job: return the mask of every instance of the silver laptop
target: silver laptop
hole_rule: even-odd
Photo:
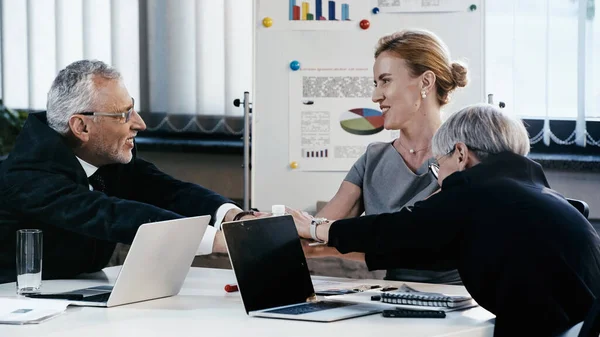
[[[248,315],[253,316],[324,322],[328,322],[382,312],[381,308],[363,304],[336,302],[326,302],[317,300],[305,258],[293,219],[290,215],[278,216],[224,223],[222,226],[230,259],[245,309]]]
[[[41,294],[39,298],[52,298],[68,300],[70,305],[83,306],[110,307],[137,302],[172,296],[178,294],[188,273],[211,217],[208,215],[143,224],[138,229],[122,267],[113,286],[98,286],[61,293],[53,294]],[[38,297],[34,295],[29,297]]]

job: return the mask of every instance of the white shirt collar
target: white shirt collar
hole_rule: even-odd
[[[95,173],[98,169],[98,167],[92,166],[94,165],[88,163],[76,156],[77,159],[80,163],[86,174],[88,178]]]

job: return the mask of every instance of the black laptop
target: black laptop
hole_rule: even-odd
[[[370,305],[317,300],[305,258],[292,216],[285,215],[223,223],[223,229],[227,248],[246,312],[251,316],[327,322],[377,313],[382,309]]]

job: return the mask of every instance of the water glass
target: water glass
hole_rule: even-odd
[[[37,229],[22,229],[17,231],[16,236],[16,265],[17,283],[16,281],[17,294],[29,293],[34,292],[38,292],[41,286],[42,280],[42,260],[43,240],[42,231]]]

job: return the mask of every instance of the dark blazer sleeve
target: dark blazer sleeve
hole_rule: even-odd
[[[186,216],[210,215],[214,218],[217,210],[220,206],[226,203],[236,204],[234,202],[214,192],[199,185],[178,180],[162,172],[154,165],[140,158],[135,158],[132,178],[134,182],[133,187],[133,199],[165,209]]]
[[[64,176],[42,172],[36,172],[28,175],[28,179],[11,179],[10,174],[4,177],[4,187],[2,191],[4,203],[11,211],[32,222],[54,226],[73,232],[103,240],[114,242],[131,243],[139,226],[145,223],[180,218],[180,214],[159,208],[150,204],[107,196],[103,193],[89,190],[86,186],[78,184]]]
[[[396,268],[435,269],[444,270],[450,268],[456,268],[457,264],[459,251],[458,247],[463,235],[463,229],[468,221],[468,211],[459,202],[461,192],[454,190],[446,192],[442,191],[423,201],[415,203],[414,207],[404,207],[399,212],[359,217],[337,221],[332,224],[329,233],[329,245],[337,248],[341,253],[356,252],[364,252],[367,265],[370,270]]]

